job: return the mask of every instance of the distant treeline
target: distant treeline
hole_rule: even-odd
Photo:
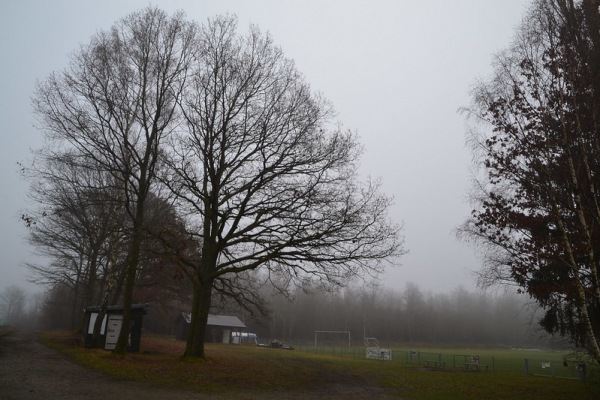
[[[275,338],[293,343],[313,343],[316,330],[350,331],[352,340],[356,344],[362,344],[363,337],[376,337],[380,343],[421,343],[443,345],[495,345],[517,347],[538,347],[556,344],[538,328],[534,306],[530,304],[528,297],[511,290],[494,293],[472,293],[460,287],[449,293],[438,293],[424,292],[409,282],[403,290],[395,290],[379,287],[350,287],[336,293],[296,291],[292,301],[281,295],[273,295],[269,302],[271,311],[268,317],[254,320],[245,318],[249,329],[259,334],[262,341],[267,341]]]
[[[538,347],[558,345],[538,327],[536,307],[526,295],[509,290],[494,292],[472,292],[460,287],[446,293],[425,292],[410,282],[403,289],[391,289],[379,286],[355,284],[334,292],[301,287],[284,296],[273,287],[263,286],[261,291],[266,315],[256,312],[252,314],[235,304],[223,305],[212,310],[214,314],[238,315],[247,325],[247,331],[257,333],[262,343],[275,339],[297,344],[314,344],[315,331],[349,331],[354,345],[362,345],[364,337],[375,337],[381,343],[419,343],[436,345]],[[29,296],[18,288],[8,288],[1,293],[0,322],[33,328],[78,330],[81,326],[82,306],[74,299],[72,290],[63,285],[58,285],[43,295]],[[144,332],[165,335],[174,335],[174,322],[182,311],[188,311],[190,304],[169,296],[161,297],[154,291],[140,291],[136,301],[150,304],[144,322]],[[323,340],[347,340],[347,336],[324,335]]]

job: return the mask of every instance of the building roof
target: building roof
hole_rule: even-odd
[[[85,314],[86,313],[96,313],[100,311],[100,306],[91,306],[84,309]],[[111,305],[106,308],[106,312],[113,311],[123,311],[123,306],[119,305]],[[131,310],[141,309],[144,310],[148,307],[148,304],[132,304],[131,306]]]
[[[216,326],[221,326],[241,328],[246,328],[246,326],[239,318],[235,316],[231,316],[215,315],[209,314],[208,321],[207,325]]]
[[[217,326],[235,328],[246,328],[246,326],[238,317],[234,316],[230,316],[209,314],[208,319],[207,325],[212,326]],[[187,324],[191,322],[191,313],[182,312],[182,315]]]

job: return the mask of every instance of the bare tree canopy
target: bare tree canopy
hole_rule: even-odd
[[[28,264],[33,273],[33,282],[48,285],[64,285],[72,289],[71,323],[74,329],[80,309],[96,302],[99,298],[97,284],[105,278],[108,267],[108,261],[112,253],[123,253],[116,248],[121,246],[124,241],[123,233],[128,225],[115,218],[119,209],[116,203],[116,188],[111,186],[111,176],[99,169],[78,166],[69,153],[50,154],[38,153],[40,157],[38,167],[24,168],[23,171],[31,182],[29,195],[37,203],[37,207],[21,217],[28,227],[28,241],[45,260],[51,260],[48,266],[44,263]]]
[[[134,284],[141,274],[150,283],[152,268],[139,269],[140,257],[153,245],[169,256],[190,279],[193,287],[192,324],[185,356],[203,357],[206,322],[215,293],[261,306],[253,285],[266,278],[282,282],[281,289],[313,280],[325,287],[341,285],[354,276],[375,275],[404,252],[400,226],[390,221],[387,214],[392,199],[381,193],[379,181],[360,181],[357,167],[362,150],[355,134],[340,128],[330,103],[312,91],[294,65],[273,42],[270,36],[252,26],[246,35],[238,34],[236,17],[217,17],[201,25],[185,21],[180,13],[170,18],[158,9],[150,8],[119,21],[109,32],[101,32],[72,57],[71,67],[61,74],[54,74],[39,86],[33,102],[51,145],[44,149],[48,159],[67,151],[81,168],[98,169],[111,175],[117,192],[115,201],[128,213],[127,285],[124,294],[125,311],[130,306]],[[178,223],[148,226],[148,198],[153,191],[164,193],[172,199]],[[144,243],[146,232],[155,234],[154,242]],[[181,240],[159,241],[170,235]],[[129,326],[125,316],[122,326]]]
[[[402,241],[399,237],[399,227],[387,220],[390,199],[378,192],[379,184],[372,182],[363,183],[358,180],[357,163],[361,151],[355,135],[332,124],[333,110],[325,100],[313,93],[293,64],[272,41],[271,37],[254,27],[245,35],[238,34],[234,17],[218,17],[202,26],[198,52],[201,56],[196,64],[182,104],[186,128],[176,139],[170,152],[167,184],[177,196],[182,210],[188,210],[189,227],[203,243],[200,259],[194,266],[193,278],[197,293],[192,315],[192,332],[186,355],[203,356],[204,326],[210,304],[211,291],[215,284],[247,271],[259,268],[288,282],[315,279],[323,283],[340,284],[350,277],[366,273],[377,273],[382,262],[402,254]]]
[[[127,267],[124,295],[124,309],[123,326],[129,326],[133,289],[139,262],[145,215],[144,205],[155,180],[159,151],[162,141],[178,126],[177,106],[186,84],[196,38],[195,25],[187,22],[181,12],[171,17],[157,8],[148,8],[120,20],[108,31],[102,31],[95,35],[88,44],[72,55],[70,67],[61,73],[53,74],[38,86],[33,103],[49,142],[46,152],[69,150],[76,154],[80,165],[98,168],[111,174],[118,189],[117,201],[128,215],[131,223],[126,261]],[[128,334],[127,329],[122,329],[115,352],[125,352]]]
[[[600,113],[600,23],[599,2],[595,0],[572,1],[554,0],[538,0],[533,5],[512,47],[496,58],[494,77],[476,86],[473,94],[474,106],[468,111],[488,129],[476,130],[471,138],[480,169],[473,197],[475,208],[469,221],[464,225],[462,233],[482,246],[486,266],[481,275],[483,285],[501,282],[515,284],[539,302],[546,312],[540,323],[547,331],[569,337],[578,345],[586,349],[596,361],[600,363],[600,283],[598,276],[600,245],[600,130],[598,124]]]

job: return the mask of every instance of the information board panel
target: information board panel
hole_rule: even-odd
[[[122,323],[123,315],[119,315],[111,314],[108,319],[106,340],[105,343],[105,350],[113,350],[116,346],[120,332]]]

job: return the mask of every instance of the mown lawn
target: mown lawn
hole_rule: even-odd
[[[442,370],[425,369],[420,365],[364,359],[356,357],[340,357],[335,355],[231,345],[207,344],[207,360],[181,360],[184,343],[170,339],[144,336],[142,340],[142,352],[121,357],[102,350],[82,348],[79,339],[69,334],[52,332],[42,334],[43,343],[60,351],[82,364],[115,377],[145,382],[159,387],[187,389],[203,393],[257,393],[289,391],[301,391],[333,383],[356,385],[364,385],[384,388],[389,395],[413,399],[529,399],[559,400],[570,399],[600,399],[600,383],[595,382],[531,376],[515,371],[468,372],[461,369],[446,368]]]

